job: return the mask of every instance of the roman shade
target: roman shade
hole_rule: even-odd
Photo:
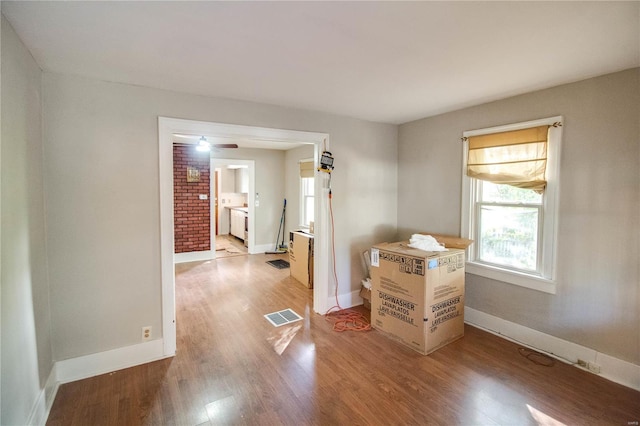
[[[304,161],[299,163],[300,167],[300,177],[303,178],[313,178],[314,176],[314,162],[312,161]]]
[[[468,137],[467,176],[499,184],[505,184],[520,188],[532,189],[540,193],[544,191],[546,183],[547,145],[549,125],[545,125],[532,128]]]

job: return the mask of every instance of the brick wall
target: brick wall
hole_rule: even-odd
[[[173,150],[174,174],[174,232],[175,244],[174,249],[175,253],[202,251],[210,250],[210,158],[208,152],[197,152],[194,145],[174,145]],[[193,167],[200,171],[200,182],[187,182],[187,167]],[[207,200],[199,200],[199,194],[207,194]]]

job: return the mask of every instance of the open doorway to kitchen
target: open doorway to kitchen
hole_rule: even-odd
[[[215,258],[238,256],[261,252],[260,247],[256,247],[255,230],[255,202],[250,210],[249,201],[255,199],[255,161],[244,159],[222,159],[213,155],[211,159],[211,169],[216,177],[211,186],[211,229]]]
[[[161,253],[163,345],[164,356],[171,356],[175,355],[176,345],[174,259],[173,180],[172,134],[197,134],[206,135],[229,141],[238,140],[249,140],[266,143],[305,143],[314,145],[314,160],[316,168],[323,149],[330,149],[329,135],[325,133],[309,132],[218,123],[159,117],[159,170],[160,192]],[[316,313],[324,313],[333,304],[329,295],[329,245],[330,237],[328,191],[328,175],[320,172],[315,180],[315,192],[317,196],[315,205],[314,271],[313,308]],[[254,199],[249,199],[249,208],[256,203]]]

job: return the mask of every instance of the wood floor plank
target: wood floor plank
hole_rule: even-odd
[[[60,386],[47,425],[176,425],[259,424],[322,425],[337,424],[536,425],[553,421],[568,425],[627,425],[640,420],[640,393],[558,361],[551,367],[536,365],[518,352],[518,345],[472,327],[465,326],[465,337],[427,356],[420,355],[377,332],[334,332],[325,317],[312,312],[312,291],[290,278],[288,269],[279,270],[266,264],[267,260],[287,257],[282,255],[249,255],[176,265],[177,357]],[[289,308],[303,316],[303,320],[276,329],[262,315]]]

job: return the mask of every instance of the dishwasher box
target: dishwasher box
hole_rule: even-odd
[[[289,245],[289,254],[290,272],[291,276],[300,282],[308,288],[313,288],[314,248],[314,235],[301,231],[290,232]]]
[[[440,252],[430,252],[408,247],[408,242],[376,244],[371,251],[371,273],[372,283],[371,306],[371,324],[377,330],[422,354],[428,354],[457,339],[464,335],[464,321],[465,259],[464,250],[456,249]]]

